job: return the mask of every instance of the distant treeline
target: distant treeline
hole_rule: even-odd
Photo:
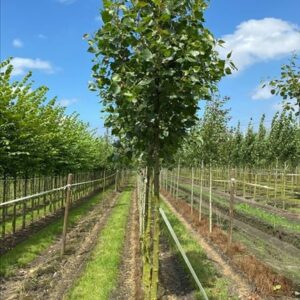
[[[297,118],[292,111],[283,110],[282,112],[277,112],[273,117],[270,128],[265,126],[265,115],[262,115],[258,129],[256,131],[251,120],[246,131],[242,132],[239,124],[233,128],[228,125],[230,118],[230,110],[224,108],[227,98],[215,100],[207,103],[203,117],[202,117],[186,138],[178,155],[181,159],[182,163],[188,165],[204,162],[207,166],[209,164],[253,168],[266,168],[279,166],[281,167],[288,166],[292,169],[300,164],[300,129],[297,122]]]

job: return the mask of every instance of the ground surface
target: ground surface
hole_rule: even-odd
[[[194,289],[191,284],[189,274],[184,270],[182,265],[174,253],[170,248],[168,244],[164,239],[164,236],[161,236],[160,241],[160,253],[159,286],[159,299],[164,300],[192,300],[196,299]]]
[[[234,214],[234,226],[236,229],[235,236],[234,234],[235,239],[242,242],[246,245],[248,250],[271,267],[272,269],[292,280],[296,285],[300,287],[300,249],[294,246],[294,245],[283,240],[269,232],[265,232],[265,227],[261,227],[258,221],[254,224],[244,222],[243,219]],[[222,220],[228,220],[228,212],[225,208],[217,207],[215,203],[213,203],[213,213],[217,215]],[[183,199],[189,201],[190,194],[185,191],[183,191],[181,195]],[[208,203],[203,200],[203,211],[208,211]],[[288,240],[292,239],[292,235],[291,235],[285,239]],[[196,198],[195,204],[197,202]]]
[[[212,236],[207,233],[207,221],[199,222],[196,210],[192,215],[189,205],[183,201],[176,201],[172,198],[168,198],[172,201],[173,210],[179,211],[181,219],[190,229],[195,234],[195,238],[198,238],[200,245],[205,249],[207,254],[212,260],[216,261],[220,269],[224,272],[230,271],[228,275],[237,286],[236,287],[238,293],[242,299],[275,299],[294,299],[296,294],[291,291],[292,287],[289,282],[283,276],[274,274],[265,264],[260,262],[253,256],[248,254],[243,246],[236,244],[233,249],[226,253],[227,238],[215,225]],[[281,288],[276,292],[273,291],[273,287],[280,284]]]
[[[169,201],[167,197],[164,198],[167,204],[170,209],[176,216],[186,227],[192,234],[194,238],[204,250],[210,260],[214,262],[217,266],[217,269],[226,277],[231,280],[234,284],[233,288],[240,299],[262,299],[254,293],[254,287],[244,278],[233,269],[227,261],[223,258],[221,254],[217,252],[214,248],[205,241],[191,225],[173,206]]]
[[[139,232],[139,219],[137,203],[136,195],[134,192],[131,207],[131,211],[127,225],[126,230],[126,234],[125,241],[123,249],[122,258],[119,274],[117,288],[112,294],[110,298],[112,300],[127,300],[142,299],[141,282],[141,274],[142,266],[140,249]]]
[[[2,282],[0,289],[2,299],[10,300],[15,299],[62,299],[64,294],[78,275],[85,262],[89,256],[90,252],[94,245],[97,237],[109,218],[112,209],[117,199],[117,195],[110,194],[83,217],[74,227],[68,230],[66,253],[61,260],[60,258],[61,239],[57,239],[51,246],[27,266],[17,271],[17,273]]]

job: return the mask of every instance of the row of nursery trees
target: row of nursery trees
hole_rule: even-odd
[[[226,166],[247,168],[251,169],[277,167],[288,167],[292,170],[300,164],[300,128],[296,117],[293,112],[286,109],[275,114],[269,126],[265,124],[265,115],[262,116],[256,130],[252,121],[250,121],[246,130],[242,131],[239,122],[236,127],[229,127],[230,115],[230,110],[225,108],[228,98],[223,99],[215,99],[207,103],[205,110],[203,115],[197,123],[190,131],[177,155],[183,165],[190,166],[200,163],[206,165],[212,164],[219,166]]]
[[[68,172],[91,171],[96,171],[107,165],[107,158],[112,152],[111,147],[106,139],[98,137],[90,130],[89,125],[79,120],[76,114],[66,115],[64,107],[60,105],[55,98],[51,99],[47,98],[48,87],[42,86],[34,89],[30,72],[20,81],[13,80],[13,66],[9,59],[0,64],[1,71],[0,80],[0,177],[14,176],[22,176],[64,174]]]
[[[211,32],[204,26],[204,12],[208,4],[205,0],[152,0],[148,1],[124,0],[104,0],[101,12],[103,24],[99,30],[92,35],[84,35],[89,45],[88,51],[94,55],[92,71],[94,80],[90,82],[89,89],[99,92],[104,109],[107,113],[106,125],[119,140],[118,144],[123,153],[138,159],[140,169],[146,170],[145,181],[145,207],[142,225],[143,283],[145,299],[157,299],[159,259],[159,192],[160,188],[159,177],[161,168],[175,161],[178,150],[183,142],[188,149],[190,143],[184,142],[185,137],[194,143],[193,131],[199,140],[205,140],[204,134],[198,135],[197,132],[202,126],[197,125],[197,110],[199,100],[212,100],[212,95],[217,93],[217,84],[223,76],[230,74],[235,67],[230,58],[230,52],[225,59],[221,59],[216,50],[225,41],[215,39]],[[274,80],[271,84],[273,93],[279,93],[284,99],[295,99],[300,107],[299,79],[293,77],[294,65],[282,71],[287,73],[282,79]],[[220,151],[221,147],[215,147],[216,142],[211,139],[206,152],[203,148],[197,148],[197,162],[202,154],[204,159],[210,161],[214,158],[222,156],[214,151]],[[246,144],[249,139],[257,139],[250,125],[248,137],[243,137],[238,129],[231,133],[227,128],[227,121],[223,121],[216,126],[224,126],[225,138],[240,135],[241,142]],[[274,124],[281,124],[281,119],[289,120],[289,116],[282,115],[274,120]],[[237,155],[236,164],[244,163],[245,154]],[[153,182],[153,195],[148,193]],[[266,133],[265,140],[270,139],[271,133]],[[283,155],[277,151],[279,159],[284,160]],[[252,164],[253,158],[247,158],[247,163]],[[212,118],[208,110],[206,118]],[[209,127],[206,135],[210,136]],[[288,121],[292,127],[294,122]],[[290,154],[289,160],[294,161]],[[227,120],[227,114],[222,117]],[[276,141],[277,145],[283,141]]]

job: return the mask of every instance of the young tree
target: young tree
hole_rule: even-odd
[[[263,114],[261,118],[258,131],[255,137],[253,152],[254,163],[256,167],[261,167],[266,165],[267,161],[267,155],[266,157],[267,149],[267,130],[265,127],[264,123],[265,119],[265,115]]]
[[[256,133],[253,128],[252,119],[251,119],[248,125],[247,131],[243,140],[243,143],[241,149],[242,157],[242,161],[245,163],[243,164],[249,168],[253,168],[255,163],[254,148],[256,137]]]
[[[242,151],[241,151],[244,139],[244,137],[241,131],[240,126],[240,122],[238,122],[237,126],[233,129],[232,134],[232,142],[231,161],[233,166],[235,166],[239,167],[243,166],[243,162]]]
[[[300,128],[300,69],[299,60],[297,55],[293,55],[291,59],[289,64],[285,64],[281,66],[281,77],[270,81],[269,84],[272,87],[271,92],[273,94],[279,95],[283,98],[286,109],[294,111],[294,105],[298,107],[298,108],[295,114],[298,116],[298,125]]]
[[[299,164],[299,157],[297,157],[297,153],[299,153],[299,150],[297,150],[297,145],[298,141],[297,134],[298,131],[295,119],[287,110],[283,110],[280,115],[278,112],[273,118],[269,136],[268,141],[269,156],[269,160],[274,163],[278,161],[282,165],[287,162],[290,162],[292,165]]]
[[[200,127],[200,133],[203,143],[201,150],[202,150],[204,163],[208,165],[215,164],[224,164],[228,163],[228,154],[225,146],[229,140],[229,132],[227,126],[229,119],[229,110],[224,107],[229,98],[225,97],[224,99],[215,98],[207,103],[202,121]]]
[[[91,89],[99,89],[105,111],[109,113],[105,125],[112,127],[112,133],[130,142],[137,155],[142,155],[147,165],[149,170],[154,170],[154,217],[155,221],[154,230],[153,256],[150,272],[145,281],[145,297],[155,299],[157,291],[158,265],[158,251],[159,223],[158,218],[159,196],[159,176],[161,160],[173,155],[188,128],[195,124],[196,118],[197,104],[200,99],[210,99],[211,92],[217,91],[216,84],[225,73],[231,73],[230,68],[225,67],[225,61],[219,58],[215,50],[218,42],[204,25],[203,13],[208,4],[202,0],[158,0],[146,1],[106,0],[101,14],[104,24],[88,41],[90,45],[89,51],[95,54],[93,73],[94,81],[90,84]],[[149,252],[150,244],[147,244],[145,252]]]

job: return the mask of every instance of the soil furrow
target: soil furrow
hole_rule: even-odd
[[[100,231],[105,225],[110,215],[112,209],[119,195],[110,194],[98,204],[75,225],[68,230],[66,252],[63,258],[60,258],[61,240],[60,238],[46,250],[36,259],[26,267],[19,270],[16,275],[10,277],[1,284],[1,294],[4,299],[61,299],[72,283],[76,279],[90,254],[94,246]]]
[[[253,291],[254,287],[252,286],[226,262],[221,255],[202,238],[185,219],[182,215],[177,212],[177,211],[167,199],[166,197],[162,196],[163,199],[170,209],[176,216],[186,227],[193,235],[194,239],[199,242],[200,246],[203,248],[209,259],[213,262],[218,265],[218,268],[222,274],[228,278],[234,283],[236,291],[240,298],[241,299],[262,299],[255,295],[254,295]]]

